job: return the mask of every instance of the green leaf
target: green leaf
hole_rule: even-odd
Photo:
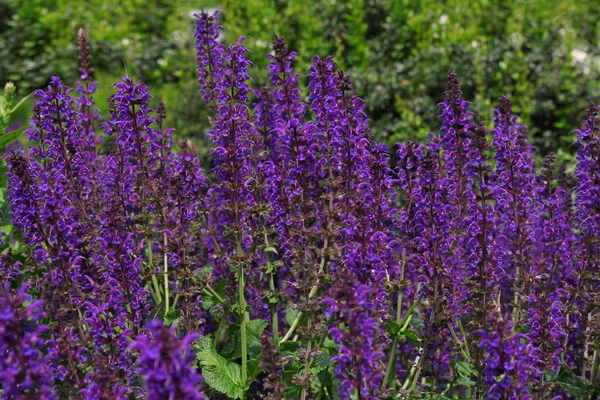
[[[322,347],[325,349],[333,350],[333,352],[337,352],[339,347],[339,345],[335,343],[332,339],[328,338],[326,338],[324,342]]]
[[[241,307],[240,304],[236,304],[231,305],[231,312],[239,318],[243,318],[243,317],[246,312],[250,312],[251,308],[250,305],[246,305],[245,307]]]
[[[395,336],[401,329],[401,327],[397,322],[393,321],[388,321],[384,329],[385,329],[386,333],[387,331],[390,335]]]
[[[205,293],[202,296],[202,307],[207,310],[220,303],[217,298],[217,297],[211,294]],[[225,290],[224,290],[226,282],[225,279],[218,281],[213,287],[213,289],[221,298],[225,298]]]
[[[156,305],[150,314],[150,318],[148,319],[152,320],[163,314],[163,311],[165,306],[165,302],[163,301],[160,302],[160,303]]]
[[[471,387],[475,385],[475,382],[468,378],[463,376],[459,376],[457,380],[457,383],[460,385],[468,387]]]
[[[558,377],[554,371],[550,370],[544,370],[544,373],[546,381],[551,382],[555,381]]]
[[[443,395],[432,392],[423,392],[422,394],[425,396],[424,399],[433,400],[452,400],[451,398]]]
[[[279,348],[282,353],[284,353],[288,352],[291,354],[295,353],[298,349],[300,347],[300,343],[296,341],[292,341],[290,340],[280,344]]]
[[[241,376],[241,366],[230,361],[218,354],[214,348],[212,341],[206,337],[200,338],[195,346],[197,358],[202,367],[202,374],[205,381],[210,387],[227,396],[234,399],[239,399],[243,398],[245,391]]]
[[[311,368],[310,367],[310,372],[313,376],[318,374],[329,366],[330,364],[331,359],[330,359],[329,355],[325,354],[326,353],[322,353],[320,354],[319,354],[315,357],[314,362]]]
[[[336,392],[339,385],[339,381],[333,377],[333,369],[331,364],[329,368],[325,368],[317,375],[316,379],[312,379],[312,387],[317,399],[324,400],[330,400],[337,399],[338,397]]]
[[[593,386],[588,386],[581,384],[574,384],[565,382],[561,382],[560,384],[562,388],[566,390],[569,393],[577,398],[587,398],[588,392],[592,393],[591,392],[590,387],[593,391]]]
[[[400,331],[397,336],[401,339],[405,339],[404,338],[409,340],[413,343],[416,344],[420,342],[421,341],[417,336],[416,332],[414,330],[408,329],[403,330],[405,331]]]
[[[475,376],[479,373],[477,371],[469,362],[465,361],[457,361],[455,362],[454,363],[454,368],[459,375],[460,376],[467,378],[471,376]]]
[[[170,309],[166,314],[164,317],[164,324],[167,325],[171,325],[175,323],[179,320],[181,314],[179,309]]]
[[[262,347],[260,343],[260,336],[266,327],[267,326],[267,322],[261,319],[257,319],[249,321],[249,327],[248,331],[247,340],[248,358],[251,359],[256,357],[262,353]],[[239,330],[236,334],[235,339],[236,346],[232,356],[232,359],[241,358],[241,333]],[[253,334],[256,333],[257,335]]]
[[[394,321],[388,321],[386,325],[385,329],[392,337],[396,337],[399,339],[407,339],[416,344],[420,342],[420,340],[417,336],[416,332],[411,329],[406,329],[402,330],[402,326]]]
[[[4,134],[0,137],[0,149],[4,148],[8,145],[16,141],[19,137],[25,130],[29,128],[30,127],[25,126],[25,127],[18,128],[17,130]]]
[[[16,112],[18,108],[30,98],[35,92],[33,92],[28,95],[20,100],[10,111],[9,114],[12,114]]]
[[[259,366],[261,358],[262,358],[262,354],[259,354],[258,356],[249,360],[248,361],[247,365],[248,369],[248,378],[245,385],[244,389],[247,391],[254,380],[262,371],[262,370]]]
[[[281,300],[279,295],[272,295],[268,294],[264,296],[263,296],[261,300],[264,304],[269,304],[274,305],[279,304]]]
[[[275,247],[271,246],[266,246],[268,247],[265,247],[264,251],[267,253],[273,253],[278,254],[278,253]]]
[[[285,311],[285,320],[286,324],[291,325],[292,325],[295,320],[300,313],[300,310],[297,309],[292,306],[294,305],[288,304]]]

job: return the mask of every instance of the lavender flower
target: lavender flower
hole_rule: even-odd
[[[529,381],[537,376],[536,368],[539,361],[537,357],[538,350],[531,345],[526,343],[525,335],[513,332],[513,325],[506,314],[503,319],[498,313],[490,313],[487,323],[491,329],[478,331],[482,336],[480,343],[481,348],[485,350],[485,382],[488,387],[487,392],[488,399],[533,399],[527,385]]]
[[[534,159],[531,153],[532,150],[528,144],[524,128],[516,123],[517,117],[512,114],[510,100],[506,96],[499,98],[499,105],[496,111],[494,134],[494,142],[496,169],[491,178],[493,184],[492,193],[496,203],[497,218],[495,222],[499,237],[494,252],[494,256],[498,262],[494,276],[502,289],[501,298],[506,305],[513,301],[512,307],[516,307],[518,324],[520,318],[518,314],[522,298],[531,291],[528,286],[531,274],[531,242],[529,232],[529,218],[534,213],[532,196],[535,185],[534,168]],[[521,287],[512,287],[512,283],[520,283]]]
[[[59,399],[52,388],[52,377],[49,362],[49,356],[45,354],[45,341],[44,334],[49,328],[40,322],[44,315],[42,301],[33,301],[28,292],[29,288],[24,285],[14,295],[7,284],[3,284],[0,288],[0,355],[0,387],[2,391],[3,398],[18,398]]]
[[[196,39],[196,45],[199,76],[199,80],[204,100],[208,103],[216,101],[218,83],[222,78],[222,66],[225,53],[223,46],[219,41],[219,33],[222,28],[218,23],[218,10],[211,15],[203,11],[199,14],[195,14],[196,20],[196,24],[194,30],[194,36]]]
[[[76,100],[78,108],[78,120],[80,126],[84,129],[87,143],[89,150],[95,151],[95,134],[94,123],[99,117],[99,113],[98,109],[91,109],[94,105],[92,96],[97,90],[97,82],[93,80],[92,75],[94,71],[91,61],[90,49],[86,33],[81,27],[77,32],[78,48],[78,58],[80,62],[80,76],[81,82],[76,83],[77,87],[76,92],[80,95]]]
[[[190,365],[193,356],[190,345],[198,336],[191,333],[180,339],[176,337],[172,328],[165,327],[159,320],[153,320],[148,324],[149,336],[139,336],[130,347],[139,351],[138,372],[144,378],[146,390],[146,398],[151,400],[168,399],[172,400],[179,399],[189,400],[196,399],[208,399],[200,392],[200,386],[202,379],[201,375]]]

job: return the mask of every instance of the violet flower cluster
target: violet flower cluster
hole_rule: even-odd
[[[86,33],[78,31],[81,80],[74,91],[54,76],[46,89],[37,91],[26,150],[16,149],[5,155],[10,168],[7,189],[12,221],[22,239],[0,257],[0,398],[147,399],[409,399],[427,395],[455,399],[591,399],[600,396],[600,112],[593,102],[577,138],[575,165],[559,165],[550,153],[539,163],[507,95],[499,99],[491,130],[472,110],[454,70],[449,72],[440,115],[440,129],[424,143],[399,143],[391,148],[374,140],[362,100],[353,94],[351,77],[340,70],[332,57],[315,56],[306,77],[294,70],[296,55],[283,38],[275,35],[268,65],[269,86],[254,88],[244,37],[226,46],[218,13],[200,12],[194,28],[200,89],[209,111],[212,169],[204,172],[191,142],[175,143],[165,107],[146,86],[127,75],[115,84],[104,119],[94,105],[96,86]]]

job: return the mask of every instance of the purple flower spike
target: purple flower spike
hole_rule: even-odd
[[[42,301],[33,301],[28,292],[28,286],[22,286],[16,294],[11,293],[8,285],[1,285],[0,290],[0,355],[0,386],[3,398],[34,398],[48,400],[59,399],[52,388],[52,378],[50,368],[50,357],[45,354],[47,349],[46,342],[44,335],[48,327],[39,322],[44,316]]]
[[[161,321],[157,319],[152,321],[147,325],[148,335],[139,336],[130,347],[139,351],[139,359],[137,363],[137,372],[144,377],[146,392],[146,398],[150,400],[176,399],[189,400],[204,400],[208,398],[200,392],[202,377],[191,364],[194,357],[190,344],[197,338],[196,334],[189,333],[182,338],[177,338],[173,329],[162,325]]]

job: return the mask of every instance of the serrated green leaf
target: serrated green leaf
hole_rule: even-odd
[[[268,295],[263,296],[261,300],[264,304],[270,304],[274,305],[279,304],[280,300],[280,296],[278,295],[272,295],[266,294]]]
[[[339,385],[339,381],[333,377],[333,369],[331,364],[329,368],[325,368],[317,375],[316,379],[313,379],[311,385],[315,394],[317,399],[324,400],[333,400],[338,398],[337,393],[337,389]]]
[[[569,393],[573,395],[577,398],[584,398],[584,396],[587,392],[587,388],[583,386],[573,384],[565,382],[561,382],[561,387],[567,391]]]
[[[310,369],[310,373],[315,376],[325,369],[329,367],[330,363],[330,358],[327,354],[323,353],[320,353],[322,354],[318,354],[314,359],[314,362]]]
[[[332,339],[328,338],[326,338],[324,342],[322,347],[325,349],[329,349],[332,350],[337,351],[339,347],[339,345],[335,343]]]
[[[198,360],[202,367],[202,374],[205,382],[212,388],[234,399],[242,399],[245,391],[241,376],[241,369],[240,365],[229,361],[217,353],[210,339],[206,337],[202,337],[198,341],[195,347]]]
[[[432,392],[424,392],[421,394],[425,396],[424,399],[433,400],[452,400],[452,398],[436,393]]]

